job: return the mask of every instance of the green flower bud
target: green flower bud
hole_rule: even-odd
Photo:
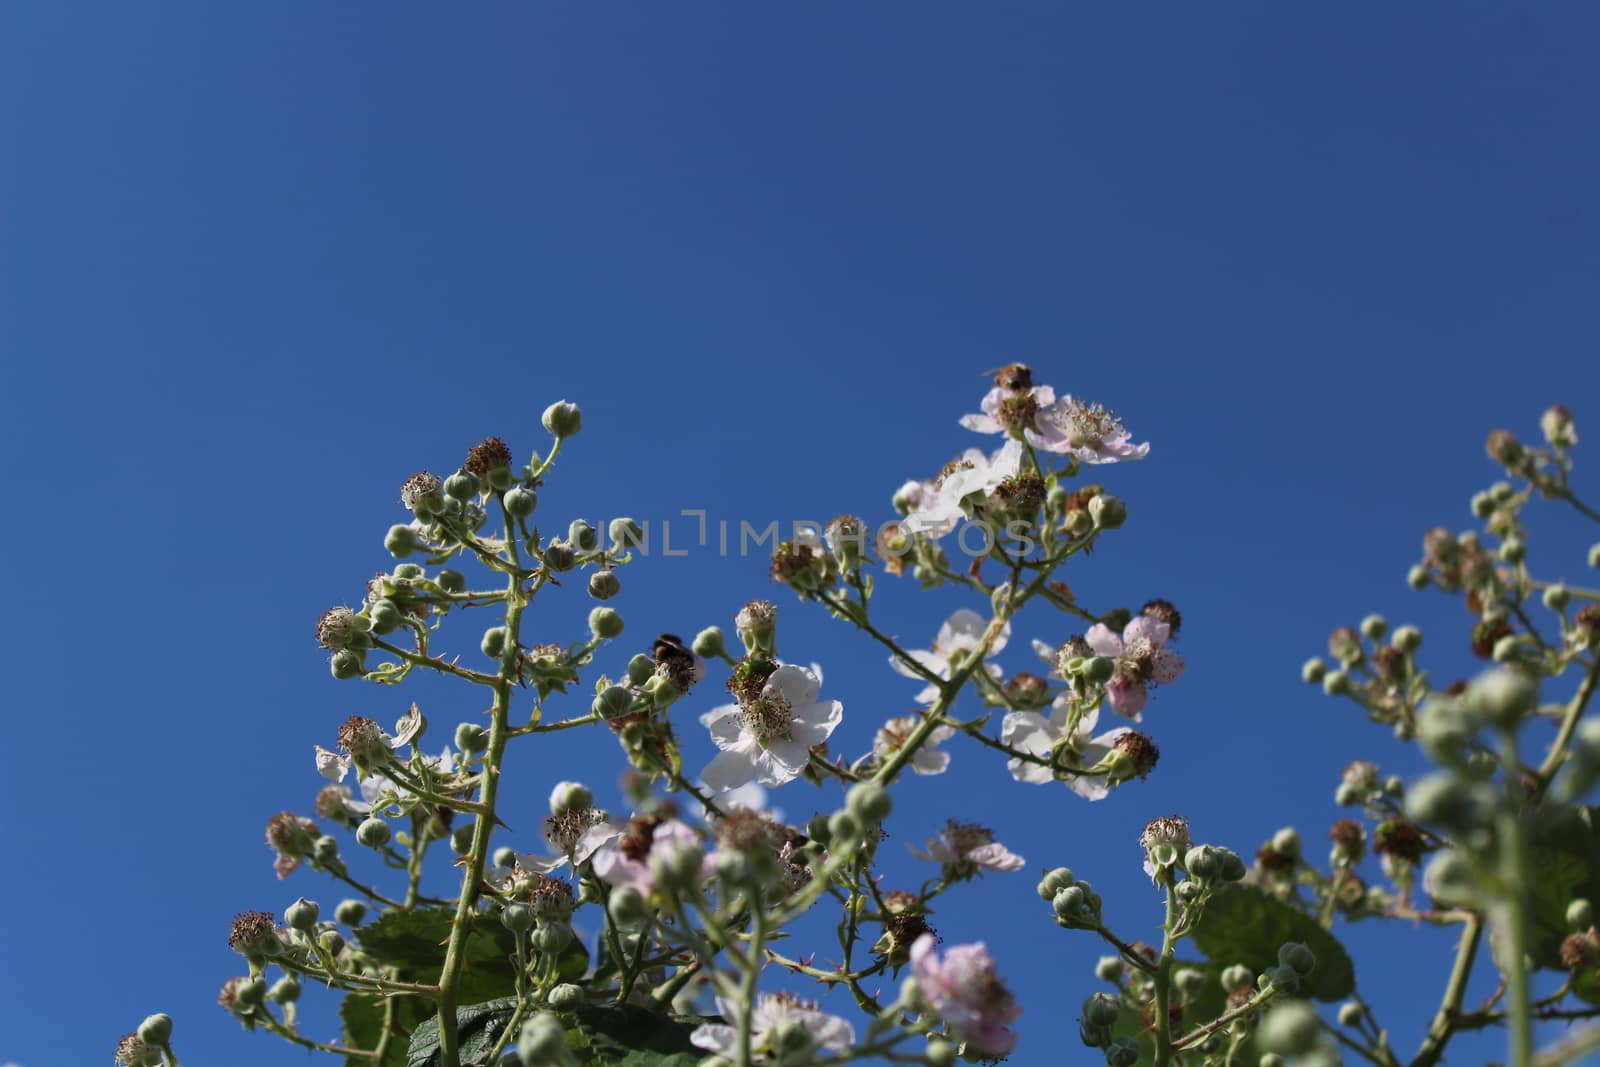
[[[1207,973],[1195,968],[1185,968],[1174,972],[1173,977],[1173,984],[1185,1000],[1191,1000],[1200,994],[1207,981]]]
[[[1354,1001],[1348,1001],[1341,1005],[1338,1011],[1338,1020],[1341,1025],[1347,1027],[1356,1027],[1365,1014],[1362,1004]]]
[[[336,956],[343,951],[346,943],[342,935],[335,930],[329,929],[322,931],[318,937],[319,944],[331,955]]]
[[[1297,831],[1290,826],[1279,830],[1274,835],[1271,842],[1271,846],[1274,851],[1282,855],[1298,859],[1301,853],[1301,843]]]
[[[1271,1007],[1262,1022],[1258,1036],[1261,1043],[1268,1049],[1279,1054],[1293,1056],[1310,1052],[1315,1045],[1320,1034],[1320,1020],[1314,1008],[1304,1000],[1290,1000]]]
[[[552,790],[549,801],[550,812],[554,817],[575,811],[587,811],[595,806],[592,792],[585,786],[578,782],[564,781],[557,784]]]
[[[1360,622],[1360,630],[1370,641],[1377,642],[1382,640],[1387,631],[1388,625],[1384,617],[1375,613],[1367,616]]]
[[[372,631],[377,634],[382,635],[392,632],[403,622],[403,616],[399,608],[391,599],[380,599],[372,604],[368,610],[368,614],[372,624]]]
[[[627,666],[627,677],[630,684],[638,686],[642,685],[655,674],[655,664],[650,656],[640,653],[632,657]]]
[[[1533,710],[1537,700],[1537,684],[1521,672],[1510,670],[1492,670],[1476,678],[1464,696],[1464,701],[1469,711],[1484,721],[1504,726],[1514,725],[1527,713]]]
[[[1594,925],[1594,913],[1590,902],[1584,898],[1574,898],[1567,906],[1565,917],[1568,927],[1574,930],[1587,930]]]
[[[1349,688],[1349,682],[1348,675],[1342,670],[1333,670],[1326,673],[1322,680],[1323,690],[1327,696],[1338,696],[1347,692]]]
[[[954,1046],[950,1042],[938,1037],[929,1037],[924,1054],[928,1067],[953,1067],[956,1061],[956,1054]]]
[[[1415,591],[1420,591],[1426,588],[1430,583],[1431,577],[1425,565],[1415,564],[1408,571],[1406,580],[1409,587]]]
[[[1098,527],[1105,529],[1118,529],[1125,523],[1127,516],[1126,504],[1118,498],[1109,494],[1101,493],[1092,498],[1088,504],[1088,511],[1091,518]]]
[[[408,525],[396,524],[389,529],[384,542],[385,548],[396,558],[403,558],[409,555],[418,548],[418,538],[415,530]]]
[[[1588,565],[1593,569],[1600,569],[1600,543],[1596,543],[1589,548],[1587,559]]]
[[[605,601],[616,595],[620,590],[620,581],[613,570],[607,569],[601,569],[590,576],[588,583],[588,592],[595,599]]]
[[[583,518],[573,519],[569,526],[567,537],[567,541],[576,551],[586,554],[590,554],[598,551],[600,539],[598,530]]]
[[[1475,518],[1486,519],[1496,510],[1496,501],[1492,493],[1481,491],[1474,494],[1470,500],[1470,509]]]
[[[1280,946],[1278,953],[1279,964],[1293,969],[1297,975],[1304,976],[1309,975],[1316,967],[1316,957],[1304,943],[1288,942]]]
[[[718,627],[711,626],[701,631],[695,636],[691,647],[695,654],[705,659],[715,658],[723,654],[725,650],[724,632]]]
[[[834,812],[829,818],[828,827],[831,840],[839,842],[842,846],[844,842],[854,842],[860,839],[863,828],[857,817],[848,810]]]
[[[460,723],[455,732],[455,745],[464,755],[471,755],[486,750],[488,743],[487,732],[479,724],[468,722]]]
[[[247,1008],[259,1006],[264,1002],[268,989],[267,984],[260,976],[241,980],[235,990],[235,1001],[236,1005]]]
[[[464,592],[467,586],[466,576],[460,572],[449,569],[441,569],[435,577],[435,582],[445,593],[458,594]]]
[[[505,928],[516,934],[524,934],[533,929],[536,919],[533,909],[529,904],[521,901],[514,901],[505,905],[500,911],[500,921]]]
[[[846,807],[848,812],[852,814],[864,824],[872,825],[880,823],[889,816],[892,806],[892,800],[887,790],[877,783],[868,781],[855,784],[848,791],[846,797]]]
[[[1123,1035],[1114,1035],[1104,1049],[1105,1061],[1108,1067],[1135,1067],[1143,1057],[1142,1049],[1137,1039],[1125,1034]]]
[[[632,547],[644,546],[644,533],[640,525],[630,518],[617,518],[610,521],[608,528],[608,537],[615,551],[624,551]]]
[[[663,890],[680,894],[695,890],[701,882],[704,853],[700,847],[688,841],[673,841],[651,848],[648,858],[649,869],[657,884]]]
[[[1299,974],[1293,968],[1282,964],[1266,969],[1258,978],[1257,983],[1258,987],[1264,991],[1271,989],[1284,993],[1294,994],[1299,985]]]
[[[1323,681],[1327,673],[1326,665],[1320,657],[1312,657],[1303,664],[1301,671],[1302,680],[1308,684],[1318,684]]]
[[[170,1041],[173,1025],[171,1017],[163,1013],[149,1015],[140,1025],[137,1032],[140,1040],[151,1046],[160,1046],[165,1045]]]
[[[424,577],[425,571],[422,566],[412,563],[402,563],[395,566],[392,576],[396,581],[410,582]]]
[[[536,493],[533,489],[521,486],[516,486],[505,493],[502,498],[505,509],[511,516],[518,518],[525,518],[533,514],[537,507],[538,501]]]
[[[623,632],[623,621],[621,616],[613,609],[606,607],[596,607],[589,614],[589,628],[596,637],[603,639],[614,639]]]
[[[1567,587],[1558,583],[1545,589],[1542,595],[1542,602],[1547,609],[1559,613],[1565,610],[1571,599],[1571,594]]]
[[[603,719],[611,719],[628,713],[632,708],[634,701],[634,694],[628,689],[617,686],[610,686],[597,695],[591,709]]]
[[[1564,406],[1557,404],[1550,407],[1540,417],[1540,427],[1547,443],[1555,448],[1568,448],[1577,444],[1577,437],[1572,412]]]
[[[1515,564],[1523,561],[1526,554],[1526,545],[1520,538],[1512,536],[1504,539],[1499,547],[1497,554],[1503,561]]]
[[[1091,995],[1084,1001],[1080,1017],[1081,1024],[1086,1028],[1100,1030],[1110,1029],[1115,1026],[1121,1017],[1122,1007],[1121,998],[1113,993],[1098,992]]]
[[[1391,645],[1403,652],[1409,654],[1415,653],[1420,647],[1423,639],[1421,631],[1417,627],[1409,625],[1402,625],[1395,630],[1391,638]]]
[[[1424,875],[1423,884],[1436,904],[1445,907],[1473,905],[1477,900],[1480,892],[1478,881],[1466,860],[1453,850],[1447,850],[1440,853],[1429,863]]]
[[[1408,792],[1405,805],[1407,813],[1419,821],[1438,824],[1454,831],[1464,831],[1483,826],[1492,818],[1496,807],[1496,797],[1493,789],[1481,782],[1464,781],[1452,774],[1438,772],[1427,776],[1415,783]]]
[[[1125,972],[1126,962],[1119,956],[1105,956],[1098,959],[1095,969],[1096,977],[1103,981],[1115,984],[1120,983]]]
[[[1052,900],[1059,891],[1074,884],[1075,880],[1073,873],[1068,867],[1058,867],[1047,872],[1037,884],[1036,889],[1039,896],[1045,900]]]
[[[533,945],[539,952],[551,955],[558,954],[575,940],[575,934],[571,925],[567,922],[547,920],[539,925],[533,936]]]
[[[517,861],[517,854],[514,848],[507,846],[496,848],[491,857],[491,861],[496,868],[510,869]]]
[[[1255,984],[1255,976],[1249,968],[1239,964],[1235,964],[1225,968],[1221,973],[1220,978],[1224,991],[1229,993],[1242,988],[1251,986]]]
[[[299,999],[302,991],[301,984],[294,975],[284,975],[271,986],[267,993],[267,998],[273,1002],[281,1005],[293,1003]]]
[[[454,826],[451,831],[450,840],[450,846],[453,852],[458,855],[466,855],[471,851],[472,841],[475,831],[473,822],[464,822]]]
[[[574,983],[560,983],[551,989],[547,995],[547,1001],[552,1008],[561,1011],[568,1011],[576,1009],[583,1004],[585,999],[583,989]]]
[[[497,466],[487,470],[484,475],[490,488],[495,491],[503,493],[512,488],[515,481],[515,476],[509,466]]]
[[[314,840],[312,847],[312,857],[315,863],[327,865],[338,859],[338,841],[330,835],[321,835]]]
[[[1258,1067],[1286,1067],[1286,1061],[1280,1056],[1275,1053],[1263,1053],[1258,1060]]]
[[[559,1064],[567,1062],[570,1058],[566,1046],[565,1032],[559,1020],[552,1012],[542,1011],[523,1021],[517,1037],[517,1057],[525,1067],[543,1067],[547,1064]]]
[[[1185,855],[1183,866],[1190,876],[1200,881],[1211,881],[1220,876],[1223,864],[1223,858],[1212,846],[1200,845],[1189,849]]]
[[[457,500],[464,501],[470,500],[480,492],[481,488],[478,478],[470,472],[461,470],[447,478],[444,483],[444,490],[447,495]]]
[[[352,927],[358,926],[363,922],[367,912],[367,905],[361,900],[350,898],[340,902],[335,911],[335,919],[340,923]]]
[[[370,817],[361,822],[356,829],[356,837],[359,843],[365,846],[376,849],[381,848],[389,842],[391,835],[390,827],[382,818]]]
[[[330,669],[334,678],[341,680],[346,680],[360,676],[364,673],[364,662],[361,654],[351,649],[344,649],[334,653],[330,659]]]
[[[1108,657],[1093,656],[1081,661],[1080,674],[1090,685],[1104,685],[1110,681],[1116,669],[1116,662]]]
[[[643,920],[646,916],[646,908],[644,899],[637,889],[630,886],[623,886],[612,889],[607,901],[607,906],[610,916],[618,925],[631,926]]]
[[[1219,854],[1221,858],[1220,879],[1224,882],[1237,882],[1243,879],[1247,873],[1247,869],[1241,857],[1233,850],[1216,846],[1212,846],[1215,852]]]
[[[563,400],[552,404],[545,409],[541,420],[544,428],[556,438],[564,438],[574,435],[580,431],[582,423],[581,412],[577,405]]]
[[[300,898],[286,908],[283,914],[285,924],[292,928],[304,932],[309,932],[315,928],[320,916],[320,908],[315,902]]]
[[[564,573],[571,570],[576,564],[576,555],[570,546],[558,541],[552,541],[545,548],[542,554],[542,559],[547,569],[557,573]]]
[[[504,655],[508,633],[504,626],[496,626],[486,630],[480,643],[480,648],[484,655],[492,659],[501,659]]]

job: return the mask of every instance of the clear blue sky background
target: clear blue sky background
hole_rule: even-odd
[[[1,747],[10,831],[0,886],[0,1059],[35,1067],[100,1062],[147,1011],[172,1012],[186,1064],[299,1063],[280,1042],[243,1034],[211,1001],[236,964],[223,941],[233,911],[343,895],[308,872],[275,883],[260,828],[280,808],[306,809],[318,784],[309,755],[352,712],[391,718],[416,694],[440,729],[481,709],[435,686],[404,693],[331,681],[309,631],[322,607],[359,598],[410,470],[448,470],[485,433],[535,448],[539,410],[560,396],[583,403],[587,426],[543,501],[547,514],[667,516],[697,506],[735,520],[883,513],[889,492],[975,441],[954,423],[982,394],[984,368],[1024,358],[1059,388],[1113,403],[1153,452],[1107,479],[1130,501],[1132,522],[1068,578],[1094,608],[1164,596],[1182,606],[1189,675],[1156,698],[1147,718],[1166,754],[1154,778],[1091,807],[1061,789],[1014,786],[991,753],[961,746],[950,778],[912,782],[897,813],[889,854],[953,816],[989,822],[1037,868],[1066,862],[1107,890],[1109,918],[1127,937],[1149,936],[1159,918],[1134,839],[1148,817],[1185,812],[1200,837],[1249,851],[1281,824],[1297,822],[1320,857],[1339,769],[1358,755],[1414,771],[1395,743],[1297,681],[1329,629],[1374,609],[1425,625],[1438,674],[1468,672],[1458,607],[1402,584],[1427,525],[1468,523],[1467,496],[1493,478],[1479,442],[1501,422],[1531,435],[1541,408],[1560,399],[1592,418],[1597,310],[1596,10],[1590,5],[1025,5],[376,5],[10,2],[0,9],[0,350],[6,355],[5,690]],[[1055,928],[1026,874],[956,892],[936,919],[948,942],[987,938],[1025,998],[1019,1064],[1059,1063],[1099,945]],[[698,552],[625,572],[626,636],[602,664],[613,669],[660,628],[690,633],[770,590],[761,561]],[[872,647],[783,595],[786,653],[823,662],[853,752],[915,692]],[[1375,926],[1348,932],[1366,962],[1360,981],[1411,1049],[1448,970],[1448,936]],[[596,735],[517,754],[509,819],[527,847],[549,782],[579,770],[614,803],[612,742]],[[891,626],[919,645],[958,599],[903,586],[884,597]],[[590,605],[575,588],[540,605],[533,637],[573,639]],[[1550,568],[1577,577],[1589,534],[1562,520],[1546,526]],[[1031,666],[1024,637],[1064,638],[1067,622],[1046,615],[1024,626],[1004,664]],[[793,784],[775,798],[793,816],[834,801]],[[1492,1047],[1461,1042],[1456,1062],[1483,1063]]]

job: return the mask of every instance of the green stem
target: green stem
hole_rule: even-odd
[[[1174,935],[1178,922],[1178,906],[1175,888],[1170,879],[1165,887],[1165,920],[1163,926],[1163,943],[1154,974],[1156,1046],[1152,1067],[1168,1067],[1172,1064],[1174,1050],[1170,1019],[1171,983],[1176,939]]]
[[[1455,960],[1440,1006],[1410,1067],[1431,1067],[1439,1061],[1446,1045],[1455,1031],[1462,1004],[1481,940],[1482,920],[1475,915],[1468,919],[1463,929]]]
[[[1526,959],[1528,910],[1526,877],[1528,872],[1526,844],[1518,811],[1508,797],[1507,808],[1497,819],[1501,849],[1501,879],[1506,897],[1495,905],[1500,914],[1506,972],[1509,1022],[1508,1045],[1510,1067],[1528,1067],[1532,1060],[1531,988]],[[1501,732],[1500,746],[1501,761],[1506,770],[1509,790],[1521,780],[1516,771],[1520,767],[1513,730],[1507,728]]]
[[[1565,711],[1557,735],[1536,774],[1533,800],[1541,798],[1565,760],[1568,746],[1579,722],[1600,680],[1600,657],[1596,657]]]
[[[766,934],[766,917],[759,890],[752,893],[750,901],[751,927],[748,954],[739,996],[738,1067],[749,1067],[752,1063],[752,1022]]]

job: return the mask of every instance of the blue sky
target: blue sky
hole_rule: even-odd
[[[0,9],[0,340],[7,354],[8,416],[0,425],[13,509],[0,534],[6,577],[5,795],[14,820],[0,904],[0,1057],[31,1067],[97,1061],[149,1011],[173,1013],[185,1063],[285,1063],[279,1043],[243,1033],[211,1001],[236,965],[223,940],[233,911],[343,895],[306,873],[275,883],[260,826],[280,808],[306,809],[317,785],[309,751],[352,712],[392,718],[413,694],[442,728],[479,710],[436,685],[408,694],[332,682],[309,635],[323,607],[358,598],[412,469],[451,469],[466,445],[491,432],[536,448],[538,412],[561,396],[583,404],[587,423],[541,505],[554,514],[669,516],[696,506],[734,520],[881,513],[901,479],[927,475],[975,439],[954,424],[982,395],[981,370],[1022,358],[1058,388],[1114,404],[1152,455],[1105,479],[1130,502],[1131,523],[1067,580],[1095,608],[1165,596],[1182,607],[1188,672],[1146,715],[1165,753],[1157,775],[1091,808],[1061,789],[1014,786],[991,753],[958,747],[953,775],[905,790],[890,852],[955,816],[989,822],[1037,868],[1065,862],[1098,884],[1124,936],[1150,936],[1159,918],[1134,839],[1147,818],[1182,811],[1202,838],[1249,851],[1281,824],[1297,823],[1320,856],[1339,768],[1357,756],[1412,771],[1400,747],[1298,682],[1299,662],[1370,609],[1423,625],[1436,674],[1468,673],[1460,608],[1403,586],[1426,526],[1468,523],[1467,496],[1492,480],[1481,435],[1500,423],[1531,435],[1543,406],[1562,399],[1584,419],[1596,387],[1600,143],[1592,136],[1597,12],[1586,5],[949,5],[256,5],[13,2]],[[699,551],[625,572],[615,669],[654,633],[722,623],[750,596],[777,596],[787,655],[823,662],[853,750],[915,692],[860,638],[768,586],[761,561]],[[1022,874],[956,893],[937,918],[948,942],[986,938],[1026,1000],[1018,1064],[1049,1063],[1092,979],[1096,943],[1057,930]],[[1350,930],[1365,988],[1404,1048],[1413,1048],[1449,969],[1447,938],[1393,927]],[[509,821],[528,841],[548,784],[578,768],[614,803],[612,742],[596,735],[517,755]],[[919,645],[959,599],[902,587],[883,600],[892,627]],[[1577,577],[1588,534],[1552,512],[1543,544],[1551,570]],[[575,588],[544,605],[534,633],[570,640],[589,606]],[[796,817],[835,802],[793,784],[774,799]],[[1018,634],[1060,640],[1067,622],[1044,615]],[[1461,1063],[1493,1054],[1462,1040]],[[1029,665],[1020,639],[1005,665]]]

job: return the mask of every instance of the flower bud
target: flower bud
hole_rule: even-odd
[[[504,655],[508,633],[504,626],[496,626],[486,630],[480,643],[480,648],[484,655],[492,659],[500,659]]]
[[[1493,789],[1481,782],[1467,782],[1452,774],[1438,772],[1429,775],[1415,783],[1408,792],[1404,808],[1410,816],[1422,822],[1437,824],[1453,831],[1461,832],[1484,826],[1493,816],[1497,799]]]
[[[336,956],[343,951],[346,943],[343,937],[338,931],[331,929],[321,931],[317,941],[328,954]]]
[[[1526,456],[1522,445],[1513,434],[1505,430],[1494,430],[1486,438],[1485,451],[1492,460],[1508,468],[1516,468]]]
[[[597,571],[589,577],[587,588],[590,596],[601,601],[607,600],[616,595],[620,590],[620,581],[614,571],[609,569],[603,569]]]
[[[1567,407],[1558,404],[1550,407],[1540,417],[1540,427],[1547,443],[1556,448],[1567,448],[1576,445],[1578,440],[1572,413]]]
[[[142,1022],[137,1031],[138,1037],[148,1045],[153,1046],[160,1046],[165,1045],[170,1041],[173,1025],[171,1017],[163,1013],[157,1013],[149,1016]]]
[[[1431,577],[1427,568],[1420,564],[1412,566],[1408,571],[1406,580],[1409,587],[1415,591],[1420,591],[1426,588],[1430,583]]]
[[[567,1050],[565,1032],[557,1016],[550,1011],[542,1011],[524,1020],[518,1033],[516,1046],[518,1059],[527,1067],[543,1067],[548,1064],[566,1063],[570,1058]]]
[[[585,786],[580,783],[571,781],[561,781],[553,788],[549,798],[549,809],[552,816],[560,816],[570,812],[586,812],[594,807],[594,798],[592,792]]]
[[[692,643],[692,651],[698,656],[705,659],[711,659],[722,655],[725,650],[724,633],[719,627],[711,626],[699,632],[695,637]]]
[[[1322,682],[1327,674],[1326,666],[1320,657],[1312,657],[1303,664],[1301,671],[1302,680],[1306,683],[1314,685]]]
[[[488,745],[488,734],[479,724],[464,722],[458,725],[454,735],[456,747],[465,755],[471,755],[485,750]]]
[[[576,555],[571,547],[559,541],[552,541],[545,546],[542,555],[542,561],[548,570],[558,573],[564,573],[571,570],[576,564]]]
[[[1348,1027],[1355,1027],[1364,1016],[1365,1012],[1361,1004],[1355,1001],[1348,1001],[1341,1005],[1338,1011],[1338,1019],[1341,1025]]]
[[[859,842],[863,828],[858,818],[848,810],[834,812],[829,818],[828,825],[830,839],[843,848],[845,842]]]
[[[1420,647],[1422,643],[1422,633],[1416,626],[1404,625],[1396,629],[1391,638],[1391,645],[1403,652],[1409,654],[1415,653]]]
[[[550,989],[547,995],[547,1001],[552,1008],[561,1011],[568,1011],[576,1009],[584,1003],[584,993],[581,987],[572,983],[561,983]]]
[[[348,648],[334,653],[330,659],[330,669],[335,679],[346,680],[357,677],[364,673],[364,664],[361,654]]]
[[[607,906],[611,918],[621,926],[630,926],[644,919],[646,915],[645,901],[639,891],[633,887],[624,885],[613,889],[608,897]]]
[[[597,695],[591,709],[603,719],[611,719],[629,713],[634,702],[634,694],[628,689],[618,686],[610,686]]]
[[[576,935],[569,922],[547,920],[539,924],[533,935],[533,944],[537,951],[551,955],[558,954],[574,941]]]
[[[1277,831],[1272,838],[1271,846],[1274,851],[1282,855],[1298,859],[1301,853],[1301,843],[1297,831],[1290,826]]]
[[[243,979],[235,988],[235,1003],[242,1007],[249,1008],[261,1005],[265,999],[268,989],[266,982],[260,977]]]
[[[1348,676],[1343,670],[1334,670],[1326,673],[1322,681],[1324,693],[1329,696],[1338,696],[1347,692],[1349,688],[1349,681]]]
[[[1495,511],[1497,503],[1493,495],[1488,492],[1478,492],[1471,497],[1469,506],[1473,515],[1480,519],[1486,519]]]
[[[338,856],[338,841],[330,835],[321,835],[314,840],[311,852],[314,863],[326,866],[337,860]]]
[[[1279,964],[1291,968],[1300,976],[1309,975],[1316,967],[1316,958],[1309,948],[1302,943],[1288,942],[1280,946],[1278,953]]]
[[[1115,984],[1120,982],[1125,972],[1125,961],[1119,956],[1105,956],[1098,960],[1095,969],[1096,977],[1103,981]]]
[[[630,518],[617,518],[610,521],[608,528],[608,536],[614,551],[624,551],[632,547],[642,546],[644,542],[644,534],[640,525]]]
[[[542,414],[541,421],[545,429],[553,436],[559,439],[574,435],[580,431],[582,424],[581,410],[577,405],[563,400],[551,404]]]
[[[529,904],[519,901],[514,901],[507,904],[501,909],[500,920],[504,927],[516,934],[525,934],[534,927],[536,917],[533,909]]]
[[[283,916],[285,923],[291,928],[305,932],[310,932],[315,928],[320,916],[320,907],[314,902],[300,897],[284,911]]]
[[[395,558],[404,558],[416,550],[418,546],[418,539],[416,531],[408,525],[396,524],[391,527],[385,537],[384,546]]]
[[[1537,699],[1537,685],[1520,671],[1502,669],[1490,671],[1478,677],[1470,686],[1463,698],[1466,707],[1483,721],[1503,726],[1515,725],[1527,712],[1532,711]]]
[[[881,823],[890,813],[892,806],[892,800],[887,790],[877,783],[868,781],[859,783],[850,788],[846,796],[846,809],[863,823],[870,825]]]
[[[464,822],[456,825],[452,828],[450,836],[450,847],[455,854],[464,856],[471,852],[473,838],[475,831],[474,824],[470,822]]]
[[[1523,561],[1526,555],[1526,544],[1520,537],[1510,536],[1503,540],[1497,551],[1499,558],[1506,562],[1515,564]]]
[[[1250,969],[1240,964],[1235,964],[1225,968],[1221,973],[1220,977],[1222,986],[1225,992],[1231,993],[1239,989],[1249,987],[1255,984],[1255,976]]]
[[[1304,1000],[1291,1000],[1272,1006],[1262,1021],[1258,1037],[1262,1045],[1273,1052],[1290,1056],[1300,1055],[1312,1051],[1320,1034],[1320,1020],[1314,1008]]]
[[[1113,1036],[1104,1049],[1105,1060],[1107,1067],[1135,1067],[1143,1057],[1142,1047],[1136,1038],[1123,1034]]]
[[[266,995],[272,1002],[282,1005],[293,1003],[299,999],[302,989],[300,982],[294,975],[284,975],[269,988]]]
[[[479,481],[475,475],[462,469],[444,480],[443,488],[446,495],[460,501],[468,501],[477,495],[481,487]]]
[[[1073,873],[1068,867],[1058,867],[1048,871],[1037,884],[1037,893],[1042,899],[1052,900],[1059,891],[1074,884],[1075,880]]]
[[[337,922],[352,927],[359,926],[363,921],[367,913],[367,905],[361,900],[350,898],[340,902],[335,911],[335,918]]]
[[[1088,504],[1088,512],[1095,525],[1104,529],[1118,529],[1126,522],[1127,510],[1123,501],[1113,495],[1102,493],[1092,498]]]
[[[1090,685],[1104,685],[1110,681],[1115,672],[1116,666],[1115,661],[1107,657],[1093,656],[1080,661],[1079,673]]]
[[[1565,914],[1566,922],[1569,928],[1576,930],[1584,930],[1594,926],[1594,912],[1589,900],[1582,898],[1576,898],[1569,902]]]
[[[631,658],[627,666],[627,677],[630,684],[635,685],[642,685],[655,674],[655,664],[650,656],[640,653]]]
[[[368,610],[373,633],[383,635],[394,631],[403,622],[403,616],[397,605],[391,599],[383,598],[372,603]]]
[[[1387,631],[1387,621],[1380,614],[1369,614],[1360,622],[1360,632],[1370,640],[1376,642],[1381,641]]]
[[[673,840],[654,846],[649,852],[648,863],[651,874],[660,888],[669,892],[681,894],[693,891],[700,884],[704,853],[699,845],[689,841]]]
[[[612,639],[620,635],[623,630],[623,621],[621,616],[613,609],[606,607],[598,607],[589,612],[589,627],[594,636],[601,639]]]
[[[1474,905],[1481,889],[1469,863],[1452,849],[1439,853],[1428,865],[1423,875],[1423,885],[1436,904],[1445,907]]]
[[[956,1061],[955,1047],[949,1042],[941,1038],[930,1036],[924,1053],[924,1057],[929,1067],[953,1067]]]
[[[1215,880],[1221,873],[1223,863],[1221,855],[1212,846],[1200,845],[1189,849],[1184,856],[1184,868],[1191,877],[1202,882]]]
[[[391,835],[390,827],[383,819],[376,817],[369,817],[359,824],[356,830],[356,837],[358,842],[365,846],[376,849],[381,848],[389,842]]]
[[[1122,1008],[1121,998],[1113,993],[1097,992],[1089,996],[1083,1003],[1080,1019],[1084,1026],[1096,1029],[1108,1029],[1114,1027],[1120,1019]]]

